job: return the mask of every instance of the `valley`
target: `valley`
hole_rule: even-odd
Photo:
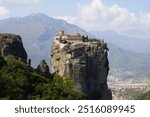
[[[114,100],[129,100],[138,99],[139,96],[148,91],[150,91],[150,83],[149,78],[136,78],[138,79],[129,78],[125,80],[113,77],[114,76],[109,76],[108,79],[108,85],[112,91],[113,99]]]

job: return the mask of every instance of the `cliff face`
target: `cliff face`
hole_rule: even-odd
[[[19,35],[9,34],[0,34],[0,55],[4,57],[8,55],[13,55],[22,59],[26,61],[27,59],[27,54],[23,46],[22,40],[20,36]]]
[[[72,43],[67,43],[65,44],[61,43],[57,40],[55,40],[52,47],[51,54],[51,69],[52,73],[57,73],[62,76],[68,76],[75,81],[75,90],[85,93],[87,95],[88,99],[112,99],[112,95],[110,90],[108,89],[107,82],[107,77],[109,69],[109,64],[107,56],[107,50],[103,48],[100,44],[96,43],[88,42],[81,42],[70,44]]]

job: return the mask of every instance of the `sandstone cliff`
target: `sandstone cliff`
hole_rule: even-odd
[[[25,61],[27,61],[27,54],[23,46],[22,40],[20,36],[19,35],[11,34],[0,34],[0,55],[4,57],[6,57],[8,55],[13,55],[22,59]]]
[[[52,47],[51,54],[51,72],[53,73],[57,73],[62,76],[68,76],[75,81],[75,90],[85,93],[87,95],[88,99],[112,99],[112,95],[110,90],[108,89],[107,82],[107,77],[109,69],[109,64],[107,56],[107,48],[106,48],[101,44],[97,42],[87,42],[69,43],[64,43],[60,42],[57,40],[55,40]]]

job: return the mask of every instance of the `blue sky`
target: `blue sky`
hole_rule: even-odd
[[[37,0],[38,2],[32,2],[28,4],[24,2],[20,3],[17,1],[36,1],[36,0],[0,0],[1,1],[6,1],[8,2],[1,3],[0,6],[3,6],[10,10],[10,16],[18,16],[27,15],[34,12],[40,12],[45,13],[50,16],[56,16],[69,15],[73,15],[75,16],[79,5],[83,5],[90,4],[90,2],[93,0]],[[137,13],[141,11],[146,12],[150,12],[150,6],[149,8],[150,2],[149,0],[103,0],[103,3],[109,6],[116,4],[121,7],[123,7],[127,8],[131,11]],[[11,1],[12,1],[14,2],[12,3]]]
[[[88,30],[102,30],[102,27],[104,30],[111,29],[117,30],[126,29],[131,29],[133,28],[146,30],[150,29],[150,9],[149,4],[150,6],[150,0],[0,0],[0,19],[6,19],[4,18],[24,16],[34,13],[44,13],[52,17],[59,18],[63,19],[69,22],[69,23],[76,24],[81,27]]]
[[[124,7],[127,8],[132,11],[138,13],[140,11],[146,12],[150,12],[150,6],[149,8],[150,2],[150,0],[103,0],[104,3],[108,5],[118,4],[120,7]]]
[[[86,4],[90,2],[92,0],[39,0],[39,2],[32,2],[28,4],[23,2],[21,3],[18,2],[20,0],[0,0],[1,1],[7,1],[9,2],[4,2],[0,4],[0,6],[2,6],[8,9],[9,11],[10,9],[10,15],[11,17],[18,16],[22,16],[27,15],[33,13],[44,13],[50,16],[54,16],[71,15],[76,15],[77,8],[79,4]],[[25,1],[35,1],[33,0],[22,0]],[[9,1],[16,1],[16,2],[12,3]]]

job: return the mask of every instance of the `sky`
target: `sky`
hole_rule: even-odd
[[[5,19],[11,17],[20,17],[28,15],[34,13],[44,13],[51,17],[62,19],[63,19],[70,23],[75,24],[88,31],[98,30],[124,30],[137,29],[142,30],[149,31],[150,27],[150,0],[0,0],[0,20]]]

